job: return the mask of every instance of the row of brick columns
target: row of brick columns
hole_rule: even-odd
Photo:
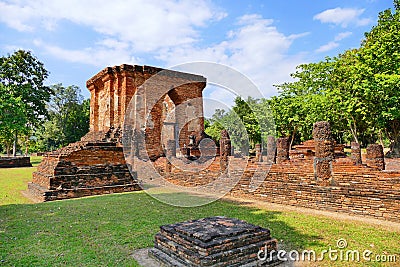
[[[384,154],[383,146],[378,144],[369,144],[366,150],[366,165],[369,167],[375,168],[379,170],[383,170],[385,169],[385,165]],[[351,145],[351,158],[354,164],[357,165],[362,165],[361,149],[360,144],[356,142],[352,142]]]
[[[328,122],[322,121],[314,124],[313,129],[313,136],[315,143],[315,150],[314,167],[316,180],[326,182],[331,180],[332,176],[332,162],[334,159],[334,141],[331,134],[330,125]],[[267,136],[267,162],[280,164],[289,160],[289,151],[290,149],[289,138],[285,137],[276,139],[272,136]],[[378,144],[369,144],[366,150],[366,166],[380,170],[385,170],[384,154],[383,147]],[[351,159],[355,165],[362,165],[361,149],[360,144],[353,142],[351,144]],[[261,145],[257,144],[256,147],[256,161],[262,161],[262,150]]]
[[[329,122],[322,121],[314,124],[313,129],[313,136],[315,144],[314,171],[315,179],[323,184],[327,184],[332,183],[332,163],[334,159],[334,141],[332,136]],[[289,138],[285,137],[276,139],[272,136],[267,136],[267,162],[280,164],[289,161],[289,153],[290,147]],[[366,160],[366,166],[380,170],[385,170],[383,146],[376,144],[371,144],[367,147]],[[221,131],[220,146],[220,168],[221,172],[226,172],[231,154],[231,141],[227,130]],[[355,165],[362,165],[361,148],[357,142],[351,142],[351,159]],[[167,142],[166,157],[176,157],[176,143],[174,139]],[[256,157],[256,161],[260,162],[263,161],[261,144],[255,144]],[[167,158],[166,162],[166,172],[171,172],[172,167],[170,162]]]

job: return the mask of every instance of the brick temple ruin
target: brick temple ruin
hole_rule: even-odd
[[[314,126],[313,133],[314,139],[296,146],[290,151],[288,138],[280,138],[268,137],[266,155],[260,150],[260,146],[256,145],[256,156],[239,158],[231,155],[223,157],[223,153],[214,163],[205,170],[191,174],[185,173],[176,168],[164,173],[164,177],[170,182],[179,185],[194,188],[198,186],[212,184],[219,177],[221,172],[227,172],[230,180],[235,178],[240,181],[231,189],[228,196],[260,200],[269,202],[358,215],[400,222],[400,179],[399,160],[388,159],[390,165],[385,160],[382,145],[372,144],[367,147],[365,158],[361,157],[360,145],[352,142],[351,151],[351,156],[346,156],[343,145],[337,144],[332,137],[329,122],[316,122]],[[263,180],[259,187],[254,190],[251,183],[258,172],[263,174]],[[248,163],[243,173],[237,174],[234,169],[244,161]],[[163,165],[160,160],[158,167],[159,171],[163,173]],[[222,133],[221,138],[227,135]]]
[[[153,160],[163,156],[165,146],[162,142],[170,139],[177,140],[175,146],[182,147],[187,144],[187,135],[200,140],[204,129],[202,98],[202,92],[206,84],[205,77],[147,66],[124,65],[106,68],[87,81],[87,87],[91,93],[90,106],[90,132],[79,141],[53,152],[47,153],[33,175],[33,180],[28,185],[28,191],[29,195],[41,201],[46,201],[102,194],[141,190],[135,172],[130,172],[126,163],[122,142],[122,137],[125,115],[132,98],[134,105],[127,117],[133,119],[132,128],[140,134],[152,138],[146,138],[145,151],[147,157]],[[151,77],[154,81],[143,86]],[[161,136],[161,129],[166,136]],[[162,93],[162,88],[168,88]]]
[[[289,139],[269,137],[265,148],[256,145],[256,157],[242,157],[232,154],[230,138],[227,132],[222,133],[219,149],[205,145],[207,138],[204,131],[202,92],[206,85],[206,79],[202,76],[145,66],[122,65],[106,68],[87,81],[87,86],[91,94],[90,113],[90,132],[80,141],[46,155],[33,176],[33,181],[27,185],[29,193],[37,199],[45,201],[100,194],[141,190],[141,178],[147,174],[146,169],[129,171],[133,164],[125,160],[132,158],[149,163],[165,181],[188,188],[210,184],[223,174],[223,181],[237,181],[228,194],[234,197],[263,200],[276,203],[360,215],[400,222],[400,169],[398,160],[385,159],[382,146],[374,144],[368,146],[366,155],[361,155],[360,144],[351,143],[351,157],[345,154],[343,145],[336,143],[331,134],[329,123],[320,121],[314,125],[313,134],[314,138],[290,149]],[[131,132],[132,143],[142,140],[141,145],[134,145],[127,150],[124,146],[123,132]],[[256,175],[262,176],[258,187],[254,188],[252,181]],[[208,166],[204,166],[194,160],[203,157]],[[190,171],[185,171],[185,165],[190,166]],[[235,171],[243,167],[243,171]]]

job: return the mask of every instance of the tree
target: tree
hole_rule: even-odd
[[[312,126],[316,121],[323,120],[331,122],[335,137],[341,137],[342,126],[336,113],[332,111],[331,95],[329,94],[335,86],[331,78],[335,66],[333,59],[327,58],[323,61],[316,63],[303,64],[297,67],[296,72],[290,75],[297,81],[289,82],[280,85],[276,85],[280,93],[278,96],[274,97],[269,101],[275,120],[277,127],[278,136],[291,136],[291,145],[296,141],[298,142],[308,140],[312,138]]]
[[[399,34],[400,30],[400,0],[394,0],[395,11],[388,9],[380,13],[377,25],[373,27],[371,31],[365,34],[365,38],[359,51],[359,58],[361,69],[366,74],[360,82],[365,89],[369,91],[370,101],[374,111],[369,114],[370,119],[379,131],[386,135],[390,142],[390,151],[387,155],[400,157],[400,58],[400,38]]]
[[[2,98],[5,104],[1,106],[0,113],[13,114],[18,122],[15,126],[3,122],[3,130],[2,139],[6,142],[10,143],[10,138],[14,139],[13,155],[16,156],[16,147],[18,135],[22,132],[27,132],[31,128],[40,124],[43,118],[47,115],[46,104],[52,94],[52,90],[44,85],[44,80],[48,77],[48,73],[43,64],[29,51],[19,50],[5,57],[0,57],[0,78]],[[12,111],[9,110],[10,105],[14,107]]]
[[[389,9],[380,13],[378,23],[366,35],[359,49],[348,50],[334,58],[329,58],[320,62],[300,65],[297,70],[292,76],[296,81],[276,86],[281,91],[279,96],[270,100],[278,126],[279,132],[292,133],[292,141],[295,134],[299,134],[303,138],[309,136],[306,129],[311,129],[313,121],[326,120],[331,122],[332,130],[336,138],[351,136],[353,140],[364,145],[381,140],[386,136],[391,142],[389,155],[400,156],[400,37],[398,33],[400,29],[400,19],[399,0],[394,2],[396,8],[394,13]]]
[[[21,99],[21,97],[15,97],[17,98],[10,97],[7,93],[7,88],[2,84],[0,84],[0,140],[4,145],[9,156],[11,147],[16,134],[26,132],[27,118],[24,112],[25,108],[26,110],[25,103]],[[14,142],[14,152],[16,149],[16,142]]]
[[[61,84],[57,84],[50,87],[55,93],[51,98],[47,105],[48,108],[49,118],[37,132],[36,134],[37,142],[37,149],[44,150],[54,150],[77,141],[89,131],[89,115],[90,105],[88,99],[83,100],[79,87],[73,85],[65,87]]]
[[[255,144],[261,142],[261,135],[260,124],[258,119],[256,115],[256,107],[258,104],[258,100],[254,99],[250,97],[245,102],[240,96],[235,99],[235,104],[232,109],[237,115],[240,119],[245,127],[246,133],[251,145],[254,147]]]

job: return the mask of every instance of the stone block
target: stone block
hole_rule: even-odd
[[[160,231],[155,237],[154,248],[149,250],[149,254],[168,266],[189,266],[196,267],[207,266],[211,267],[238,266],[258,266],[261,262],[256,255],[261,250],[267,249],[266,253],[270,253],[273,259],[270,263],[276,263],[276,256],[273,251],[277,251],[277,240],[272,238],[268,229],[253,225],[241,220],[218,216],[161,226]]]

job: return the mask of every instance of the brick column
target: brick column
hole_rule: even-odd
[[[145,144],[145,135],[144,131],[137,129],[133,129],[133,135],[132,146],[131,146],[133,151],[131,151],[132,155],[139,158],[140,159],[147,159],[148,157]]]
[[[331,136],[330,123],[324,121],[314,123],[313,132],[313,136],[315,143],[314,173],[317,180],[325,184],[328,184],[332,177],[332,161],[334,157],[334,143]]]
[[[119,72],[115,74],[114,91],[114,120],[113,124],[115,128],[121,128],[123,124],[123,119],[121,115],[121,108],[122,104],[121,99],[122,77]]]
[[[289,160],[289,138],[285,137],[283,138],[278,138],[276,141],[276,146],[277,152],[276,159],[276,163],[282,163]]]
[[[271,163],[275,163],[276,161],[276,141],[274,136],[268,136],[267,139],[267,162]]]
[[[98,91],[96,86],[93,83],[87,86],[91,94],[90,103],[90,130],[91,132],[96,131],[98,131],[98,111],[99,107],[98,102]]]
[[[384,170],[385,168],[384,153],[382,145],[376,144],[371,144],[367,146],[366,162],[367,166],[378,169],[379,170]]]
[[[360,144],[356,142],[351,142],[351,158],[354,164],[356,165],[360,165],[362,164],[361,149]]]
[[[170,161],[172,157],[176,157],[176,141],[174,140],[167,140],[167,144],[165,153],[166,155],[166,159],[165,157],[166,162],[165,169],[166,173],[170,173],[172,170],[172,165]]]
[[[256,157],[256,161],[258,162],[262,162],[262,153],[261,144],[256,144],[255,147]]]
[[[114,124],[114,87],[113,82],[114,84],[114,77],[110,74],[108,74],[101,78],[104,85],[103,89],[105,92],[105,114],[100,114],[98,115],[102,118],[100,120],[102,128],[101,130],[106,131]]]
[[[231,141],[228,133],[226,130],[222,130],[221,132],[220,147],[220,168],[221,172],[225,172],[227,170],[229,161],[229,156],[231,156]]]
[[[166,152],[166,156],[169,157],[176,157],[176,140],[168,140],[167,143]]]

